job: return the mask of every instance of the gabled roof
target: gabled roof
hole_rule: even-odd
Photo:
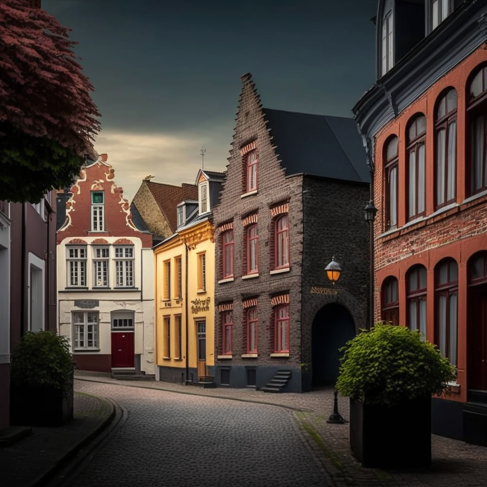
[[[149,230],[146,225],[139,212],[135,204],[132,202],[130,206],[131,211],[132,215],[132,221],[136,228],[141,231],[148,232],[149,232]]]
[[[358,132],[356,123],[353,119],[332,116],[308,114],[263,108],[277,153],[281,160],[281,164],[287,175],[303,173],[312,175],[357,182],[370,182],[370,177],[366,162],[365,152],[361,138]]]
[[[177,208],[178,204],[185,200],[198,200],[198,189],[196,185],[185,183],[183,183],[181,187],[167,184],[146,181],[147,186],[153,196],[161,211],[165,217],[170,227],[172,232],[175,232],[177,227]]]

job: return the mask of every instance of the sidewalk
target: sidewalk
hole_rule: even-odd
[[[131,387],[140,387],[180,393],[269,404],[288,408],[294,411],[298,426],[306,442],[313,451],[337,487],[358,486],[415,487],[419,486],[440,487],[487,486],[487,448],[470,445],[457,441],[433,435],[432,440],[433,464],[427,469],[404,471],[387,471],[363,468],[352,456],[349,445],[348,424],[329,424],[325,422],[333,411],[333,390],[329,389],[300,394],[291,393],[271,394],[253,390],[221,388],[211,389],[154,381],[122,381],[113,379],[105,374],[77,372],[76,380],[95,381]],[[5,487],[30,487],[59,466],[67,454],[71,455],[97,433],[114,416],[114,404],[106,400],[80,393],[75,394],[75,420],[68,426],[61,428],[33,428],[34,434],[10,447],[0,449],[0,486]],[[348,399],[339,397],[338,408],[341,415],[348,420]]]

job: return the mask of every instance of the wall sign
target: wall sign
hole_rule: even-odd
[[[197,314],[200,312],[209,311],[210,299],[210,297],[209,297],[201,299],[199,298],[191,301],[192,307],[191,305],[191,310],[192,314]]]
[[[312,294],[331,295],[337,295],[338,293],[338,289],[329,288],[319,287],[312,287],[310,293]]]
[[[81,308],[85,309],[89,309],[94,308],[99,306],[99,300],[75,300],[74,303],[75,306]]]

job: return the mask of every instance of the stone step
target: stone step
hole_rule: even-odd
[[[483,390],[479,390],[469,389],[467,393],[467,402],[472,403],[484,404],[487,405],[487,391]]]

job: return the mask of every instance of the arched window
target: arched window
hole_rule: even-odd
[[[474,76],[469,84],[468,91],[468,107],[470,126],[470,150],[469,173],[467,177],[469,194],[474,194],[483,191],[487,189],[487,84],[487,66],[483,66]]]
[[[395,325],[399,325],[399,305],[398,284],[398,280],[394,277],[388,277],[384,282],[382,288],[382,321]]]
[[[437,103],[435,118],[436,146],[435,162],[436,180],[436,207],[438,208],[455,200],[456,192],[456,144],[457,130],[456,126],[457,108],[457,92],[452,88],[441,96]]]
[[[435,268],[435,299],[436,303],[435,336],[435,341],[444,356],[449,358],[450,362],[455,366],[457,362],[458,308],[458,266],[455,260],[448,258],[441,261]]]
[[[409,123],[407,131],[407,136],[408,192],[408,219],[411,220],[417,218],[425,213],[425,146],[426,124],[426,118],[422,115],[418,115]]]
[[[421,265],[417,265],[410,269],[407,274],[407,326],[412,330],[419,330],[424,338],[426,334],[426,268]]]
[[[384,170],[385,192],[386,197],[385,206],[385,230],[397,228],[398,204],[398,138],[395,136],[389,138],[384,147]]]

